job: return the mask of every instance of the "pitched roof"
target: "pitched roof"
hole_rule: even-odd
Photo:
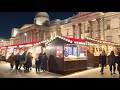
[[[23,29],[27,28],[35,24],[26,24],[24,25],[20,28],[20,30]]]

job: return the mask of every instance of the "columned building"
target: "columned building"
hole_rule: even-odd
[[[9,39],[0,38],[0,46],[8,46],[10,43]]]
[[[120,12],[84,12],[79,12],[75,15],[66,19],[63,20],[57,19],[50,21],[49,16],[46,12],[38,12],[35,17],[34,19],[34,23],[32,24],[26,24],[19,29],[14,28],[12,31],[12,33],[14,32],[11,37],[10,40],[10,44],[18,44],[22,43],[33,42],[41,40],[51,39],[58,35],[71,37],[81,39],[83,39],[87,37],[94,38],[103,39],[101,40],[106,40],[117,43],[120,43]]]

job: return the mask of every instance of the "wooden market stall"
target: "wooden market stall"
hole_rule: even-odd
[[[89,59],[89,56],[88,59],[88,63],[90,63],[90,66],[94,67],[98,67],[99,65],[99,56],[103,50],[106,52],[107,56],[109,55],[111,51],[114,51],[115,55],[117,55],[117,50],[118,52],[117,48],[118,44],[108,41],[104,40],[97,39],[91,38],[86,38],[86,40],[88,43],[89,49],[88,47],[88,52],[89,52],[94,56],[93,59]]]
[[[6,56],[7,50],[7,46],[0,46],[0,53],[2,57],[1,61],[6,61]]]
[[[25,43],[19,44],[17,44],[6,46],[6,48],[4,48],[4,52],[5,50],[4,54],[5,60],[7,60],[9,56],[13,53],[15,54],[19,53],[20,55],[24,53],[24,51],[27,51],[32,53],[33,57],[33,64],[35,64],[35,60],[34,60],[36,56],[36,54],[45,52],[45,42],[48,40],[44,41],[40,40],[42,41],[32,42]],[[1,47],[0,51],[1,50],[2,53],[3,47]]]
[[[48,64],[48,68],[50,72],[52,72],[62,74],[66,74],[71,73],[73,72],[87,69],[87,50],[85,44],[85,40],[78,39],[66,37],[59,36],[55,37],[52,41],[51,39],[50,41],[46,43],[46,51],[48,58],[49,56]]]

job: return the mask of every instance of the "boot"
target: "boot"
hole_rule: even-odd
[[[104,74],[102,71],[101,74]]]
[[[112,71],[111,74],[112,76]]]
[[[113,74],[117,74],[115,72],[115,70]]]

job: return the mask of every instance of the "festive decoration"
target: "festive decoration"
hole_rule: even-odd
[[[95,38],[97,39],[93,38],[88,38],[87,36],[86,40],[89,42],[100,44],[105,44],[117,46],[120,46],[120,44],[116,44],[116,43],[104,40],[102,40]]]
[[[72,44],[74,43],[75,44],[87,45],[86,40],[82,39],[70,38],[71,37],[61,36],[57,36],[53,38],[46,42],[46,46],[52,41],[57,38],[59,38]]]
[[[48,40],[43,41],[42,40],[35,42],[31,42],[19,44],[15,44],[7,46],[0,46],[0,48],[8,48],[13,47],[11,48],[22,47],[30,47],[36,45],[43,44],[41,43],[46,43]]]

